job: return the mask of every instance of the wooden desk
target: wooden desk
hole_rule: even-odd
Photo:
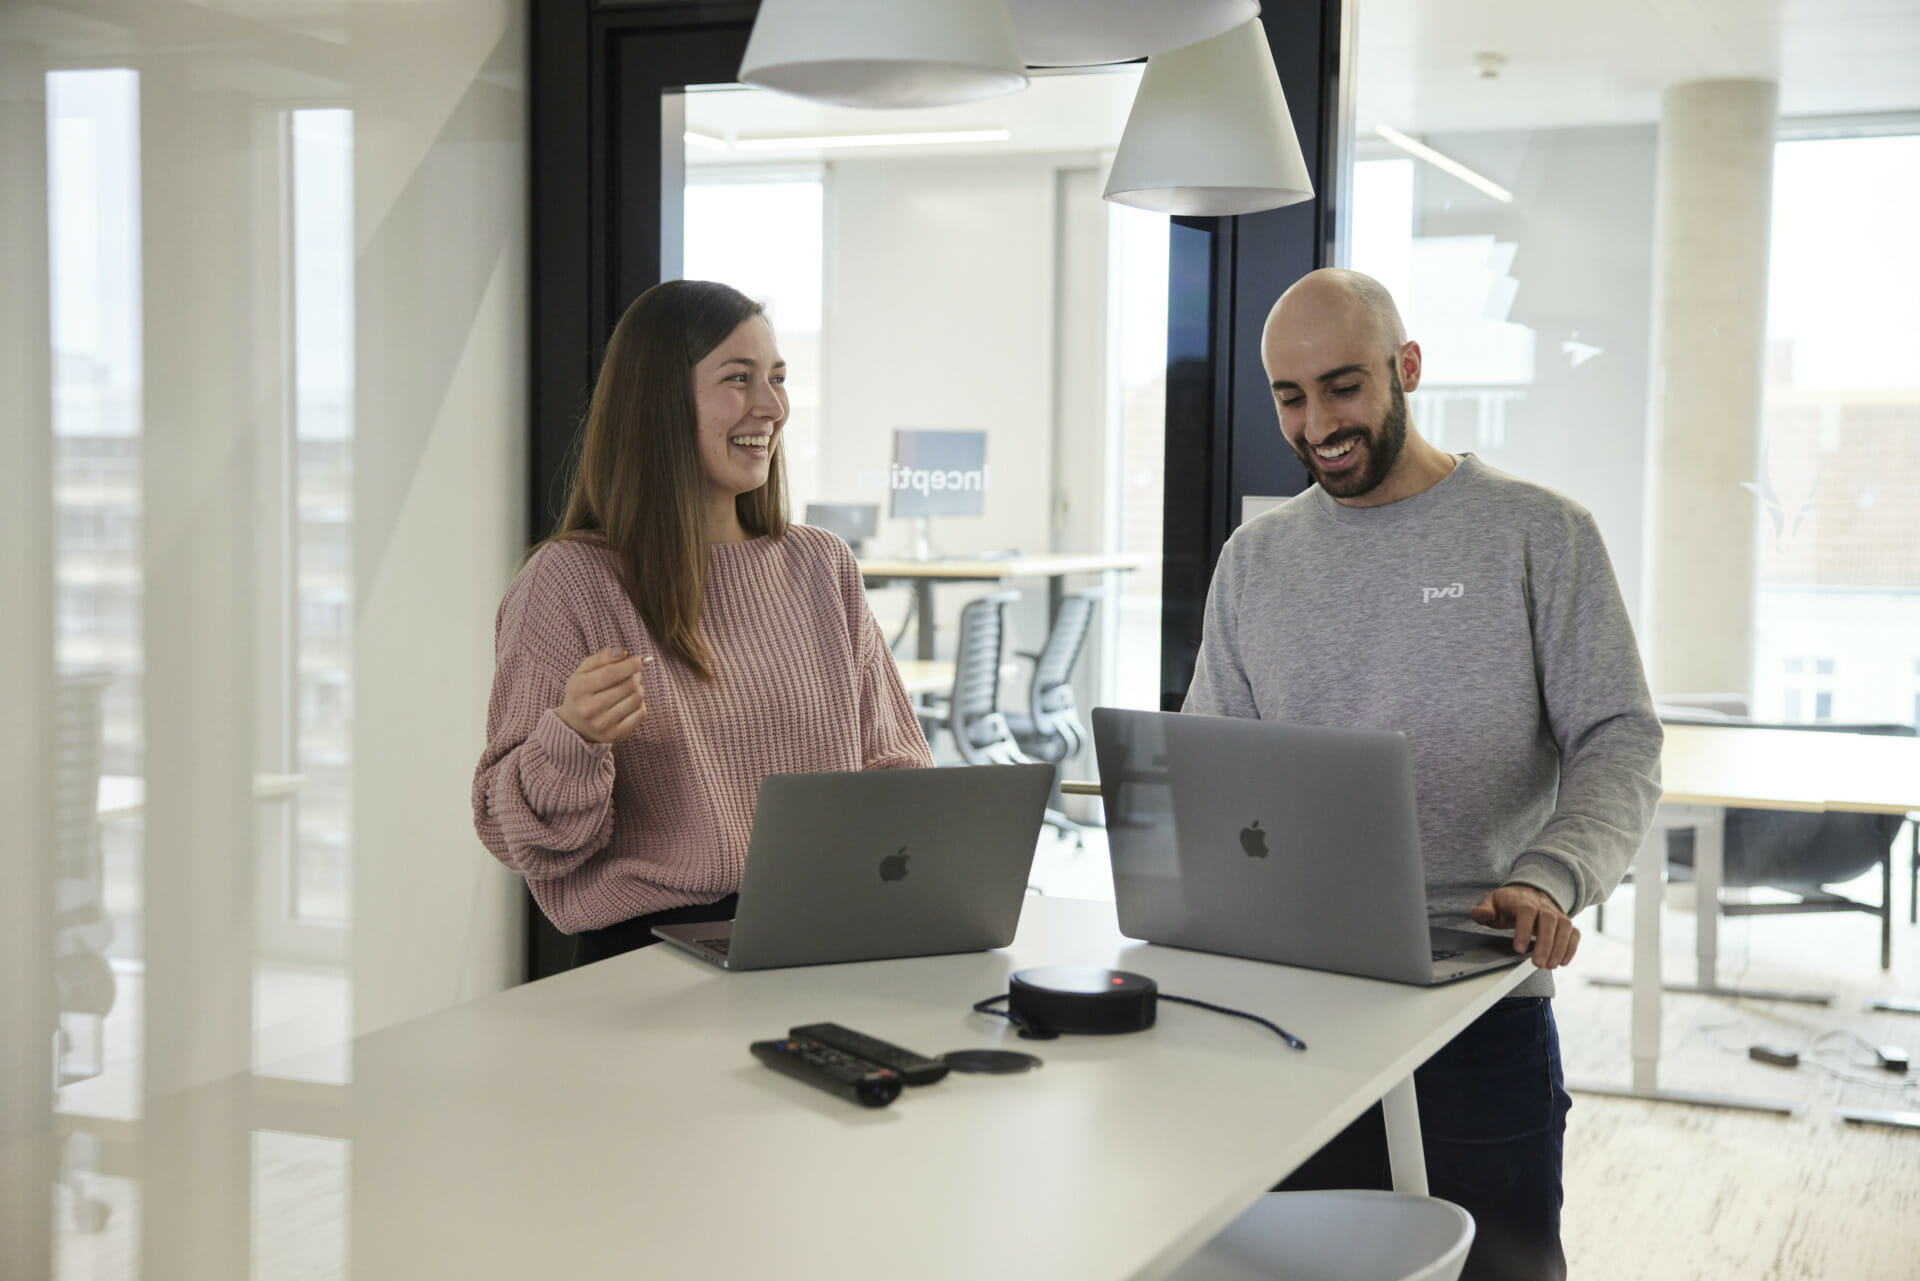
[[[1412,1070],[1525,976],[1524,966],[1429,990],[1138,944],[1118,935],[1111,904],[1032,897],[1008,951],[728,975],[666,948],[645,949],[355,1039],[352,1082],[301,1114],[350,1146],[352,1194],[302,1206],[317,1232],[351,1236],[353,1281],[579,1279],[699,1276],[1117,1281],[1164,1276],[1375,1100],[1388,1096],[1403,1188],[1423,1187],[1424,1169],[1408,1147]],[[199,1281],[241,1281],[249,1262],[249,1132],[265,1114],[244,1076],[148,1102],[140,1163],[194,1207]],[[747,1044],[816,1020],[834,1020],[927,1052],[1000,1045],[1039,1054],[1045,1066],[1020,1076],[951,1076],[878,1110],[863,1110],[759,1066]],[[1165,990],[1263,1014],[1302,1037],[1311,1048],[1298,1053],[1252,1023],[1167,1002],[1146,1033],[1027,1042],[969,1005],[1004,988],[1011,969],[1065,963],[1120,966],[1155,977]]]
[[[882,585],[897,581],[907,581],[913,589],[917,624],[916,659],[933,660],[935,629],[932,588],[939,582],[1001,582],[1023,578],[1045,578],[1048,582],[1048,620],[1056,616],[1064,590],[1063,579],[1066,575],[1129,571],[1156,563],[1159,557],[1142,553],[1064,553],[996,559],[959,559],[919,560],[908,558],[863,558],[858,562],[868,585]]]

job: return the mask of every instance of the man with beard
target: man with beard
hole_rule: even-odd
[[[1410,421],[1405,394],[1418,388],[1423,362],[1385,288],[1362,274],[1329,269],[1307,275],[1276,302],[1263,333],[1263,356],[1284,437],[1318,483],[1240,528],[1223,549],[1208,597],[1204,636],[1185,711],[1404,731],[1413,760],[1430,912],[1438,925],[1511,931],[1516,952],[1531,952],[1532,975],[1415,1073],[1431,1193],[1467,1208],[1478,1224],[1466,1278],[1564,1278],[1559,1232],[1565,1093],[1551,1006],[1552,970],[1573,958],[1580,936],[1570,917],[1607,897],[1627,868],[1659,801],[1660,730],[1621,595],[1593,517],[1567,497],[1434,447]],[[1389,1187],[1383,1128],[1377,1106],[1300,1168],[1282,1187]],[[1368,805],[1368,779],[1357,779],[1332,805]]]

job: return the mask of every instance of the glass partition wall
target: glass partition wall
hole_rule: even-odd
[[[682,202],[662,220],[665,274],[727,281],[764,303],[789,366],[790,417],[783,444],[795,518],[825,524],[848,539],[869,569],[869,598],[903,662],[950,665],[960,610],[987,591],[1017,590],[999,699],[1005,711],[1025,713],[1035,662],[1067,594],[1099,593],[1072,679],[1077,706],[1159,706],[1159,565],[1166,353],[1167,218],[1104,203],[1100,193],[1140,75],[1133,66],[1037,77],[1023,93],[961,107],[893,112],[826,107],[738,85],[698,86],[666,95],[661,118],[684,125],[663,171],[681,174]],[[901,465],[904,433],[962,432],[979,470],[963,497],[929,493],[926,482],[963,476]],[[937,760],[960,761],[939,700],[953,684],[944,666],[917,684],[931,709],[925,721]],[[983,561],[1004,580],[920,578],[965,561]],[[1041,559],[1061,553],[1087,558],[1082,572],[1055,575]],[[1062,762],[1069,777],[1094,777],[1090,746]],[[1045,857],[1035,883],[1058,889]],[[1066,808],[1089,819],[1098,809],[1075,799]]]
[[[523,5],[486,2],[402,12],[384,5],[91,7],[53,1],[0,8],[0,469],[7,489],[0,664],[7,769],[0,771],[0,917],[0,1274],[13,1279],[342,1277],[355,1253],[348,1204],[368,1168],[351,1116],[353,1037],[517,981],[521,927],[513,882],[473,837],[469,793],[492,673],[491,617],[518,561],[525,518],[526,176]]]

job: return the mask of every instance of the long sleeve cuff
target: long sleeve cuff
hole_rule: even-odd
[[[1549,895],[1564,913],[1571,915],[1578,907],[1578,883],[1572,871],[1552,856],[1537,852],[1527,852],[1520,855],[1506,879],[1506,883],[1528,885]]]
[[[611,744],[589,742],[575,732],[550,708],[543,712],[529,740],[536,742],[558,773],[578,778],[590,777],[595,774],[612,750]]]

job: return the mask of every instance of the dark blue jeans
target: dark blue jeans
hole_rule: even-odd
[[[1499,1002],[1415,1071],[1415,1084],[1431,1195],[1459,1204],[1473,1216],[1477,1229],[1462,1281],[1564,1281],[1567,1267],[1560,1240],[1563,1140],[1570,1099],[1565,1090],[1557,1033],[1549,1002],[1542,998],[1512,998]],[[1295,1171],[1276,1190],[1391,1187],[1381,1107],[1376,1105]]]

